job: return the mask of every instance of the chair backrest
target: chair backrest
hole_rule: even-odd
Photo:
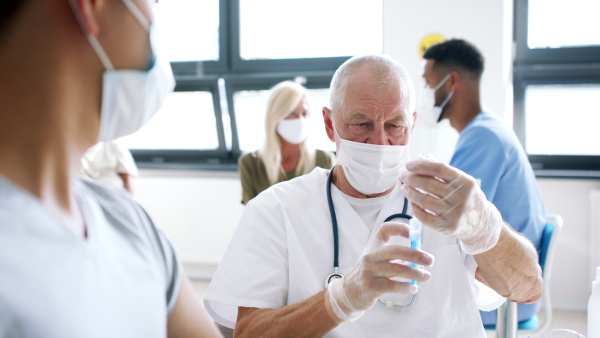
[[[539,261],[542,271],[542,276],[544,281],[542,303],[544,314],[544,320],[534,332],[545,332],[550,324],[552,316],[552,308],[550,292],[551,275],[558,237],[561,231],[563,224],[563,218],[559,215],[549,215],[547,218],[547,222],[544,228],[542,236],[541,249]]]
[[[561,216],[557,215],[549,215],[547,218],[547,222],[543,231],[539,261],[542,271],[542,275],[544,279],[544,283],[546,286],[546,279],[549,283],[551,277],[551,273],[555,254],[558,236],[559,235],[563,225],[563,220]]]
[[[498,323],[504,322],[504,326],[499,326],[489,327],[489,329],[497,328],[499,336],[513,337],[517,331],[535,335],[545,332],[549,327],[552,317],[552,310],[550,290],[550,285],[552,269],[557,242],[563,223],[562,217],[558,215],[548,215],[546,223],[542,232],[541,247],[540,252],[539,263],[542,270],[543,284],[543,294],[542,303],[544,314],[543,322],[539,323],[537,316],[523,323],[517,323],[516,304],[509,301],[498,310]],[[507,317],[515,319],[512,323],[506,320]],[[502,309],[507,313],[501,314]],[[532,324],[531,320],[535,320]],[[523,327],[518,329],[518,326]]]

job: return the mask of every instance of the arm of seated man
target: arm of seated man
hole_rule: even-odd
[[[179,291],[174,306],[167,323],[168,338],[205,337],[223,337],[200,302],[186,274],[182,270],[182,273],[179,284]]]
[[[511,301],[526,304],[537,302],[542,296],[543,282],[541,276],[541,269],[538,263],[537,251],[529,240],[509,227],[504,223],[497,244],[491,249],[474,257],[478,265],[476,272],[477,279]]]
[[[367,310],[371,309],[381,294],[388,293],[414,294],[419,290],[415,284],[391,280],[395,277],[402,277],[423,282],[432,277],[428,271],[404,264],[393,263],[394,259],[429,266],[433,264],[433,256],[423,251],[402,246],[386,245],[392,236],[400,236],[408,238],[409,233],[407,224],[388,222],[382,225],[375,236],[369,241],[362,255],[348,273],[341,279],[335,280],[330,283],[327,290],[322,291],[302,302],[277,309],[263,309],[239,307],[235,335],[244,337],[271,336],[315,337],[322,336],[333,329],[345,320],[355,321]]]
[[[486,199],[484,193],[476,186],[475,179],[461,171],[446,164],[426,161],[414,161],[407,164],[407,172],[401,175],[401,179],[405,184],[402,189],[406,197],[410,200],[414,215],[426,225],[436,230],[459,240],[465,253],[473,255],[478,265],[476,278],[510,300],[525,303],[531,303],[540,299],[542,292],[541,270],[538,263],[536,251],[531,243],[504,223],[498,210]]]
[[[278,309],[263,309],[243,307],[239,307],[237,321],[234,333],[236,337],[260,337],[269,336],[280,337],[284,336],[303,337],[312,337],[323,336],[336,327],[343,321],[334,321],[333,317],[329,314],[325,304],[326,290],[324,290],[304,301]]]

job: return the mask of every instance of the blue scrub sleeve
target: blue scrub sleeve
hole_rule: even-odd
[[[497,135],[487,128],[478,127],[474,127],[465,131],[458,143],[456,150],[451,160],[450,164],[476,178],[481,180],[481,188],[489,201],[492,201],[498,187],[502,174],[505,170],[508,158],[508,154],[505,153],[500,140]]]

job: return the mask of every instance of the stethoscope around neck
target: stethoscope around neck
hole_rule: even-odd
[[[333,264],[334,268],[334,272],[326,277],[324,284],[324,288],[326,289],[331,281],[342,278],[343,274],[339,272],[339,241],[337,219],[335,210],[331,194],[332,179],[335,166],[330,171],[327,179],[326,190],[327,200],[331,218],[332,224],[334,248],[334,259]],[[394,214],[386,218],[384,223],[396,218],[403,218],[409,220],[413,217],[407,214],[408,202],[406,198],[404,200],[403,209],[401,213]],[[395,303],[389,301],[385,302],[378,297],[378,301],[388,307],[402,308],[406,308],[410,306],[414,298],[414,293],[407,304]]]

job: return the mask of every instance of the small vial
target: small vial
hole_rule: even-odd
[[[410,247],[413,249],[421,249],[422,227],[422,223],[417,218],[413,217],[409,222],[409,235]],[[421,267],[420,265],[411,262],[410,265],[412,267]],[[410,282],[413,284],[417,284],[417,281],[413,280]]]

